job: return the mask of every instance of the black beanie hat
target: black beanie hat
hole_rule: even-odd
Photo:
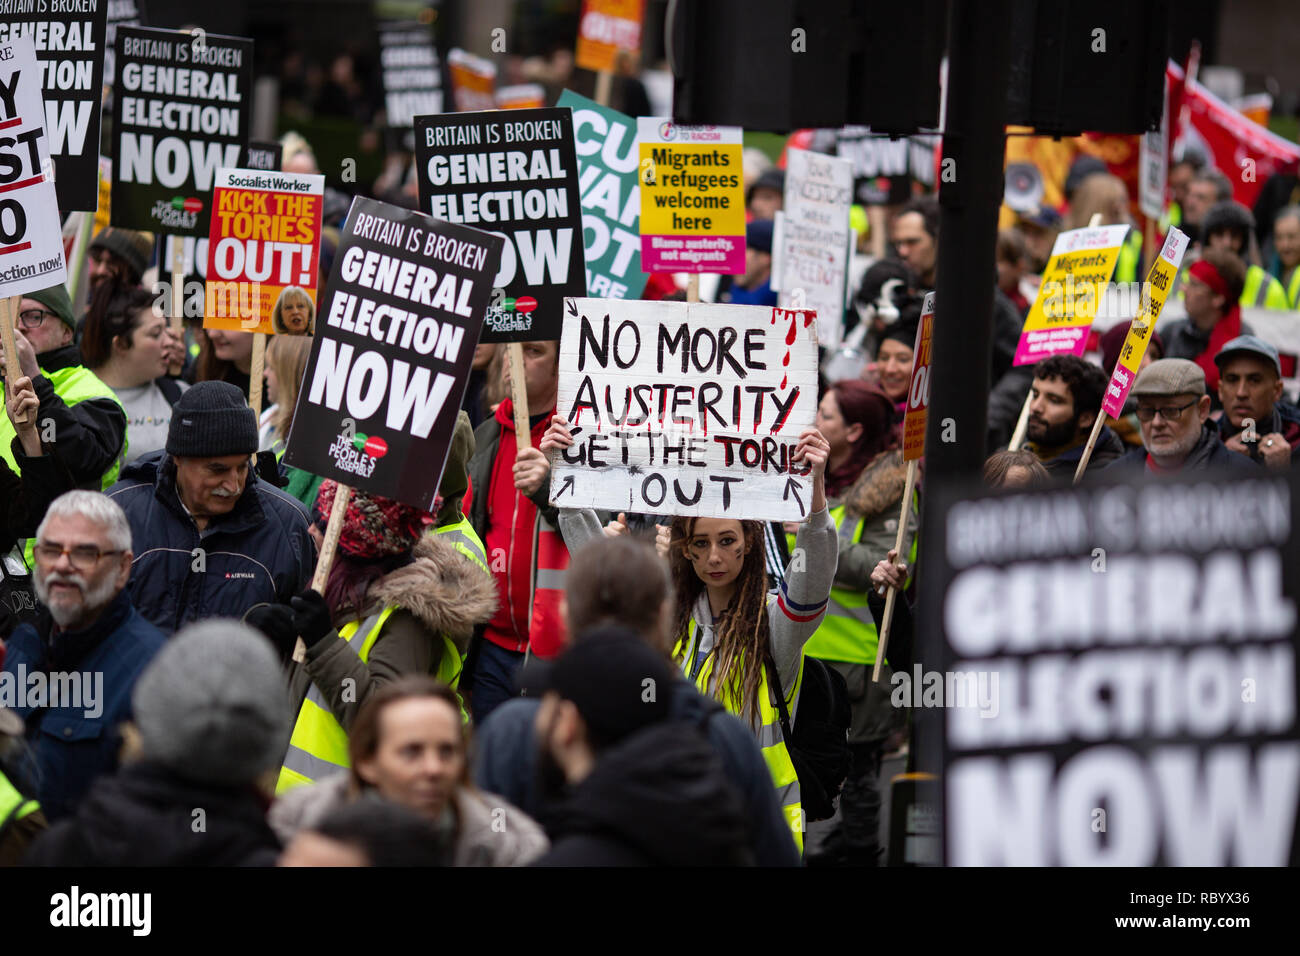
[[[183,393],[174,406],[165,451],[173,457],[220,457],[236,455],[252,455],[258,449],[258,431],[256,418],[239,388],[229,383],[218,381],[199,382]]]

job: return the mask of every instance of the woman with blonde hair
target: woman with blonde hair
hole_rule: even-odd
[[[266,398],[269,405],[263,413],[260,424],[259,449],[273,451],[277,460],[283,458],[297,403],[298,395],[312,347],[312,337],[304,335],[275,335],[269,337],[265,355]],[[315,503],[322,478],[290,466],[284,466],[290,483],[284,489],[309,508]]]
[[[314,334],[315,305],[307,291],[299,286],[288,286],[282,290],[273,307],[272,316],[275,333],[280,335],[309,336]]]

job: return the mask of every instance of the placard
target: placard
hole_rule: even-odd
[[[904,450],[904,461],[910,461],[923,457],[924,451],[932,377],[932,346],[935,292],[928,292],[924,298],[913,351],[914,358],[903,422]]]
[[[460,112],[471,112],[491,110],[496,107],[495,97],[496,67],[491,61],[473,55],[459,48],[450,50],[447,59],[455,109]]]
[[[1127,334],[1102,403],[1102,410],[1114,419],[1120,417],[1126,400],[1136,378],[1151,335],[1176,278],[1181,261],[1188,247],[1188,237],[1175,228],[1171,228],[1143,286],[1141,306]]]
[[[284,459],[288,465],[427,510],[434,503],[502,249],[502,238],[369,199],[355,199],[341,231],[341,241],[322,305]]]
[[[551,503],[560,506],[658,514],[798,521],[807,516],[811,502],[810,466],[792,459],[801,431],[814,423],[817,401],[817,340],[813,313],[768,307],[580,298],[568,300],[560,356],[557,410],[569,423],[575,442],[552,461]]]
[[[411,128],[416,115],[441,113],[443,109],[443,94],[440,62],[434,45],[430,27],[417,21],[387,20],[379,23],[380,64],[385,97],[385,111],[388,125],[392,127]]]
[[[638,155],[635,120],[621,113],[603,106],[566,89],[557,104],[572,109],[574,137],[579,176],[587,282],[586,295],[601,298],[639,298],[648,278],[642,270],[639,229],[640,197],[637,173]]]
[[[487,342],[559,339],[565,297],[586,294],[582,215],[571,111],[564,108],[541,109],[416,117],[416,155],[420,209],[438,219],[475,226],[506,238],[490,307],[481,341]]]
[[[1192,480],[1144,477],[990,496],[982,490],[934,484],[934,517],[943,529],[924,573],[935,582],[932,613],[919,616],[922,646],[940,650],[935,662],[894,677],[893,704],[915,706],[941,726],[945,863],[964,866],[1294,866],[1299,861],[1295,822],[1300,801],[1300,735],[1296,707],[1296,490],[1292,479],[1260,470],[1257,476],[1198,474]]]
[[[1125,224],[1067,231],[1057,236],[1034,301],[1026,317],[1013,365],[1033,364],[1057,354],[1083,355],[1093,320],[1102,308],[1105,295],[1129,227]]]
[[[642,117],[638,119],[641,197],[642,269],[647,272],[721,273],[741,276],[745,270],[745,210],[742,167],[743,131],[738,127],[679,125],[666,118]]]
[[[62,3],[41,2],[9,5],[0,24],[0,43],[25,35],[32,37],[40,64],[46,132],[55,167],[55,183],[59,211],[96,211],[98,200],[97,160],[100,141],[101,103],[103,88],[107,0],[79,0]]]
[[[46,124],[47,115],[41,94],[41,70],[32,36],[23,34],[0,46],[0,148],[0,295],[12,296],[65,283],[68,278]]]
[[[322,224],[324,176],[239,169],[218,170],[208,248],[206,299],[203,327],[268,333],[296,330],[274,327],[273,312],[283,295],[303,292],[312,303],[307,329],[297,334],[307,334],[315,323],[316,294]]]
[[[778,304],[784,308],[811,309],[817,313],[819,341],[828,348],[837,348],[841,338],[847,286],[850,246],[849,219],[853,187],[852,166],[847,160],[791,147],[788,151],[780,244],[773,247],[773,274],[780,274]]]
[[[112,224],[129,229],[206,237],[210,232],[211,193],[218,168],[236,168],[247,144],[252,91],[252,41],[241,38],[122,26],[117,37],[118,82],[114,92]]]
[[[139,26],[147,20],[143,0],[107,0],[107,23],[104,44],[105,48],[103,81],[106,85],[114,86],[116,78],[116,34],[119,26]]]
[[[637,54],[640,48],[643,13],[643,0],[583,0],[574,64],[579,68],[595,71],[615,71],[620,53]]]

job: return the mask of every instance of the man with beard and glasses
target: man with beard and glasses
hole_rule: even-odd
[[[61,495],[51,505],[36,534],[34,584],[42,610],[35,622],[20,626],[9,641],[0,678],[0,701],[24,720],[28,749],[21,767],[51,823],[69,814],[97,776],[116,769],[121,741],[118,725],[131,717],[131,695],[136,681],[165,641],[163,634],[136,611],[125,588],[132,564],[131,530],[121,509],[101,493],[78,490]]]
[[[1104,392],[1108,384],[1106,375],[1099,367],[1074,355],[1056,355],[1040,361],[1034,368],[1031,390],[1030,415],[1027,423],[1025,448],[1033,453],[1052,476],[1070,478],[1074,475],[1099,411]],[[1122,455],[1125,449],[1121,440],[1108,426],[1102,426],[1086,471],[1099,470]]]
[[[315,559],[305,507],[296,499],[252,472],[251,457],[259,447],[256,419],[237,386],[209,380],[192,386],[175,404],[165,449],[142,456],[124,469],[123,478],[107,492],[127,514],[136,556],[130,579],[131,596],[142,614],[169,635],[187,623],[211,617],[241,618],[250,608],[261,603],[286,604],[309,585]]]
[[[1259,466],[1250,459],[1225,447],[1216,424],[1209,420],[1210,404],[1204,372],[1197,363],[1185,359],[1167,358],[1152,363],[1140,371],[1131,391],[1137,402],[1137,413],[1144,446],[1131,450],[1107,467],[1121,475],[1143,467],[1148,474],[1165,475],[1214,468],[1229,471],[1258,473]]]

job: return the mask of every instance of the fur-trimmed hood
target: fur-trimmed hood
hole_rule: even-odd
[[[395,604],[410,612],[432,632],[445,634],[458,644],[465,644],[476,626],[491,619],[498,607],[498,593],[493,577],[457,550],[453,543],[438,534],[425,533],[413,551],[414,561],[378,579],[369,590],[367,599],[385,606]]]
[[[897,511],[906,485],[907,467],[900,448],[878,454],[858,477],[842,498],[848,513],[853,516],[870,519],[887,511]]]

